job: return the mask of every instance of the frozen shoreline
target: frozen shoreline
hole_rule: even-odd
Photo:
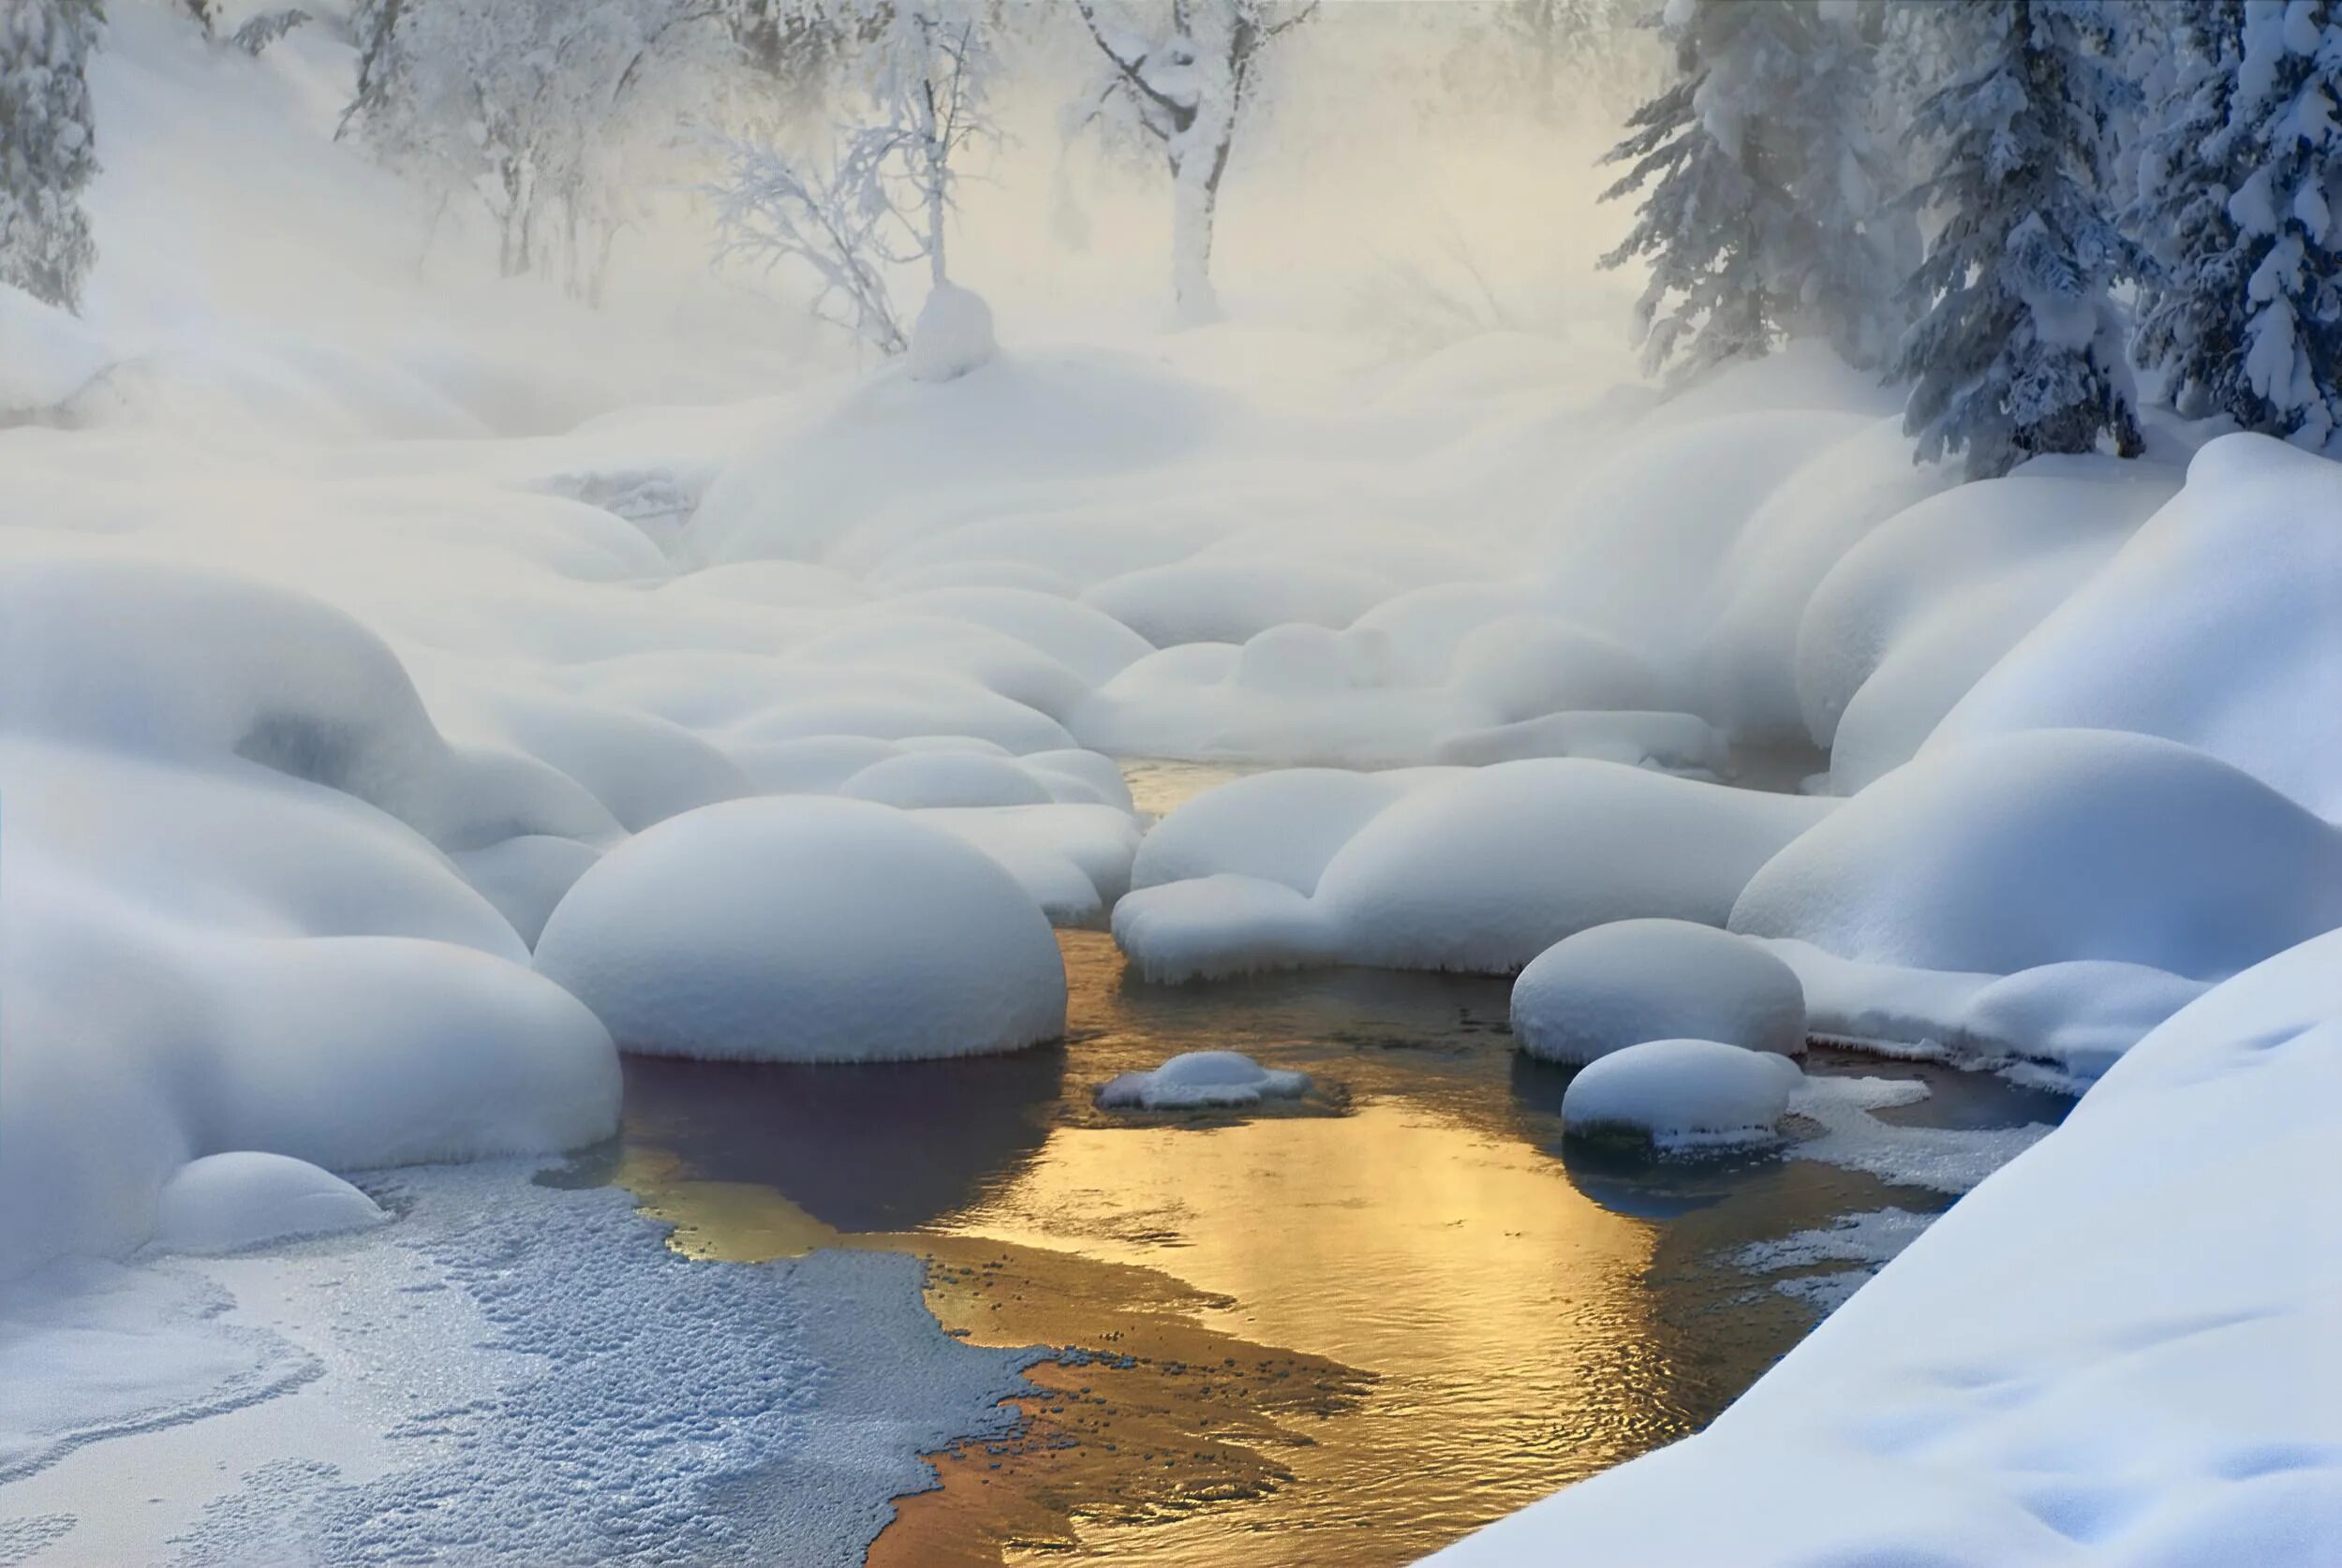
[[[44,1278],[16,1285],[0,1354],[34,1430],[2,1433],[20,1478],[0,1486],[0,1545],[18,1546],[42,1565],[404,1560],[420,1554],[483,1561],[673,1561],[853,1565],[892,1515],[891,1499],[935,1484],[922,1452],[1007,1429],[1028,1353],[974,1349],[942,1334],[924,1306],[917,1261],[896,1253],[832,1252],[757,1265],[688,1261],[620,1190],[559,1190],[529,1179],[540,1162],[507,1161],[361,1177],[400,1218],[380,1231],[239,1257],[103,1266],[120,1309],[100,1318],[81,1298],[49,1299],[49,1334],[24,1333],[21,1321]],[[107,1394],[85,1380],[136,1366],[156,1391],[103,1442],[81,1444],[72,1427],[40,1430],[42,1416]]]

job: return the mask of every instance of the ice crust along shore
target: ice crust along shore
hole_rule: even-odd
[[[778,1011],[806,1056],[870,1058],[1022,1045],[1064,1027],[1048,925],[1111,925],[1142,974],[1175,981],[1324,963],[1521,973],[1626,922],[1687,922],[1790,971],[1811,1033],[2095,1085],[2069,1124],[1964,1200],[1712,1431],[1459,1548],[1458,1561],[1534,1560],[1553,1531],[1632,1561],[1900,1552],[1956,1562],[2317,1563],[2338,1555],[2331,1185],[2342,847],[2342,467],[2257,437],[2157,429],[2152,461],[2047,460],[1976,486],[1918,468],[1872,388],[1801,348],[1668,402],[1590,397],[1554,345],[1497,333],[1362,377],[1346,349],[1238,326],[1106,347],[938,330],[926,379],[902,365],[821,377],[665,320],[627,345],[549,297],[424,288],[390,179],[309,124],[314,75],[348,65],[315,29],[255,62],[206,53],[161,7],[122,5],[96,69],[109,170],[92,195],[110,258],[79,320],[0,294],[0,1360],[29,1399],[0,1425],[0,1559],[136,1561],[67,1482],[103,1487],[165,1444],[193,1558],[245,1562],[295,1528],[361,1559],[435,1549],[842,1553],[926,1442],[981,1421],[1002,1365],[940,1352],[910,1282],[875,1259],[695,1274],[607,1200],[540,1195],[513,1166],[367,1178],[392,1222],[271,1252],[269,1236],[368,1217],[332,1174],[575,1149],[616,1125],[619,1045],[737,1056]],[[433,1411],[357,1399],[350,1464],[289,1447],[266,1474],[197,1475],[201,1433],[362,1382],[363,1339],[331,1322],[329,1281],[376,1271]],[[1929,1156],[1950,1191],[2024,1140],[1881,1146],[1855,1103],[1792,1092],[1849,1163]],[[1787,1044],[1786,987],[1755,960],[1707,1023],[1629,1017],[1602,1044],[1699,1031]],[[1273,764],[1144,826],[1110,753]],[[309,214],[304,294],[184,237],[280,229],[289,202]],[[788,1463],[819,1517],[699,1507],[722,1475]],[[1816,795],[1733,788],[1734,746],[1823,747]],[[764,844],[664,849],[743,813],[873,824]],[[1821,1464],[1867,1501],[1789,1525],[1775,1506]],[[555,1336],[617,1326],[641,1368],[565,1361]],[[612,979],[660,938],[710,964]],[[522,1242],[552,1236],[594,1272],[583,1294]],[[492,1482],[459,1510],[423,1505],[454,1474]],[[888,1404],[924,1366],[935,1401]]]

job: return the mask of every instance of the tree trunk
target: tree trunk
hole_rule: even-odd
[[[1173,166],[1173,282],[1176,305],[1180,320],[1189,325],[1208,324],[1221,318],[1221,310],[1211,274],[1217,192],[1229,150],[1224,141],[1214,149],[1197,149]]]

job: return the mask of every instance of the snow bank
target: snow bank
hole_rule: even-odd
[[[104,342],[78,318],[10,285],[0,284],[0,424],[59,408],[98,378],[114,358]]]
[[[2327,934],[2270,959],[2183,1009],[2114,1067],[2058,1130],[1960,1201],[1702,1434],[1572,1487],[1435,1556],[1444,1568],[1546,1561],[1562,1553],[1608,1561],[1730,1562],[1762,1568],[1908,1560],[1975,1568],[2114,1562],[2213,1568],[2313,1568],[2342,1551],[2342,1404],[2332,1398],[2331,1321],[2342,1284],[2342,1222],[2326,1196],[2342,1082],[2342,935]],[[1837,1506],[1783,1507],[1816,1472],[1832,1475]],[[2205,1128],[2247,1129],[2244,1136],[2206,1137]]]
[[[1809,598],[1798,629],[1794,671],[1799,702],[1813,741],[1831,748],[1832,789],[1850,794],[1910,758],[1965,692],[2056,605],[2103,565],[2138,525],[2173,493],[2179,475],[2157,466],[2106,458],[2040,459],[2004,478],[1964,484],[1919,502],[1868,533],[1834,563]]]
[[[2342,467],[2267,437],[2233,435],[2205,445],[2189,466],[2186,489],[2130,538],[2112,561],[2025,636],[1960,700],[1928,741],[1930,753],[2015,730],[2072,727],[2129,731],[2180,740],[2241,769],[2332,821],[2342,812]]]
[[[1596,1059],[1574,1076],[1564,1093],[1562,1109],[1566,1131],[1584,1137],[1625,1136],[1647,1139],[1661,1153],[1737,1146],[1771,1140],[1801,1075],[1795,1064],[1781,1055],[1697,1039],[1661,1039],[1630,1045]]]
[[[536,948],[537,968],[592,1007],[624,1048],[662,1055],[820,1061],[931,1058],[1012,1050],[1062,1034],[1067,996],[1061,960],[1047,922],[1028,892],[992,859],[951,835],[892,808],[847,800],[793,797],[726,803],[674,818],[620,846],[586,873],[554,911]]]
[[[1712,1041],[1790,1056],[1803,1054],[1806,1039],[1805,997],[1795,971],[1759,944],[1705,925],[1674,920],[1646,919],[1593,926],[1564,939],[1533,959],[1516,979],[1511,996],[1511,1028],[1519,1049],[1544,1059],[1580,1065],[1645,1041],[1683,1038]]]
[[[1756,873],[1731,913],[1733,931],[1803,940],[1841,957],[1920,969],[2001,974],[2069,960],[2098,959],[2142,965],[2196,979],[2219,979],[2342,921],[2342,833],[2228,763],[2167,740],[2095,731],[2045,731],[2014,734],[1928,756],[1878,781]]]
[[[314,1165],[282,1156],[246,1151],[214,1155],[188,1162],[166,1183],[157,1198],[153,1247],[156,1250],[198,1253],[228,1252],[283,1238],[348,1231],[382,1223],[388,1218],[377,1204],[352,1185]]]
[[[1143,971],[1157,978],[1193,977],[1317,962],[1510,973],[1573,932],[1623,919],[1663,917],[1722,925],[1748,878],[1781,848],[1834,808],[1831,801],[1737,791],[1589,760],[1534,760],[1460,771],[1428,770],[1378,810],[1374,785],[1334,782],[1347,776],[1261,776],[1197,799],[1193,822],[1158,857],[1141,846],[1140,875],[1196,868],[1207,875],[1139,887],[1116,910],[1117,939]],[[1326,859],[1311,894],[1299,891],[1324,843],[1280,844],[1277,823],[1300,820],[1321,795],[1346,804],[1360,822]]]
[[[1120,1074],[1100,1087],[1095,1098],[1100,1107],[1164,1110],[1256,1104],[1265,1098],[1296,1098],[1308,1090],[1310,1075],[1297,1072],[1267,1070],[1240,1053],[1221,1050],[1178,1054],[1153,1070]]]

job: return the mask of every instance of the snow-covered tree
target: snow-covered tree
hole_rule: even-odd
[[[1653,274],[1639,307],[1648,365],[1693,377],[1726,362],[1760,356],[1789,335],[1827,335],[1856,364],[1876,363],[1892,331],[1897,223],[1886,208],[1895,181],[1890,159],[1870,123],[1874,40],[1856,7],[1804,0],[1671,0],[1663,16],[1675,54],[1674,80],[1629,118],[1630,133],[1605,159],[1628,166],[1605,199],[1644,192],[1632,231],[1602,262],[1613,268],[1641,258]]]
[[[906,351],[911,341],[887,283],[887,270],[920,259],[903,229],[901,214],[886,195],[881,163],[886,153],[884,138],[866,132],[845,134],[822,159],[787,155],[767,143],[730,142],[721,177],[708,186],[720,233],[719,258],[745,259],[769,271],[792,263],[809,273],[816,289],[809,305],[815,316],[845,330],[859,342],[890,356]]]
[[[719,0],[365,0],[357,12],[361,81],[345,123],[392,163],[426,179],[448,199],[477,192],[499,227],[501,265],[508,274],[557,264],[581,293],[597,289],[612,239],[628,216],[630,149],[671,131],[719,47],[729,49]]]
[[[2152,144],[2160,160],[2142,169],[2139,229],[2160,235],[2169,248],[2162,275],[2144,293],[2139,344],[2141,358],[2165,371],[2172,395],[2190,412],[2226,412],[2243,426],[2320,449],[2342,424],[2342,227],[2335,216],[2342,193],[2342,7],[2329,0],[2231,0],[2192,18],[2186,37],[2192,66],[2167,134]],[[2143,188],[2149,176],[2172,184]]]
[[[96,169],[93,115],[83,67],[101,19],[96,0],[7,0],[0,6],[0,285],[15,286],[52,304],[75,309],[96,249],[79,195]]]
[[[1210,268],[1219,192],[1246,109],[1257,91],[1257,71],[1268,45],[1316,12],[1316,0],[1283,5],[1273,0],[1171,0],[1168,30],[1150,37],[1105,10],[1099,0],[1075,0],[1106,68],[1104,83],[1091,100],[1090,114],[1115,110],[1161,149],[1168,164],[1173,192],[1173,287],[1178,313],[1187,322],[1209,322],[1221,314]]]
[[[1911,288],[1925,315],[1905,338],[1895,371],[1912,385],[1905,419],[1922,461],[1962,451],[1969,477],[1994,477],[2033,454],[2088,452],[2104,441],[2127,457],[2142,447],[2112,286],[2141,269],[2141,256],[2108,216],[2109,125],[2132,90],[2105,60],[2104,10],[2093,0],[1974,0],[1960,7],[1933,7],[1935,24],[1958,30],[1948,54],[1960,68],[1919,106],[1909,135],[1928,155],[1929,171],[1910,196],[1939,223]]]
[[[716,203],[723,257],[752,260],[769,269],[793,263],[814,279],[813,312],[885,354],[902,353],[911,343],[889,287],[890,271],[924,261],[933,287],[948,283],[948,231],[962,155],[972,143],[998,137],[987,105],[1000,65],[990,11],[966,0],[840,0],[827,12],[847,40],[841,108],[851,118],[820,151],[792,152],[768,141],[731,141],[722,176],[706,188]]]
[[[2244,236],[2228,208],[2236,182],[2240,136],[2231,117],[2243,43],[2244,0],[2212,0],[2174,21],[2172,69],[2138,154],[2137,197],[2125,214],[2125,225],[2156,262],[2140,286],[2132,351],[2142,366],[2160,376],[2163,396],[2190,418],[2236,406],[2249,391],[2243,382],[2243,325],[2246,314]]]
[[[955,163],[972,143],[998,139],[988,102],[1001,67],[990,20],[971,0],[859,0],[867,8],[865,78],[881,147],[876,162],[891,200],[900,206],[905,196],[916,205],[923,250],[934,283],[947,281],[947,224],[959,174]]]

